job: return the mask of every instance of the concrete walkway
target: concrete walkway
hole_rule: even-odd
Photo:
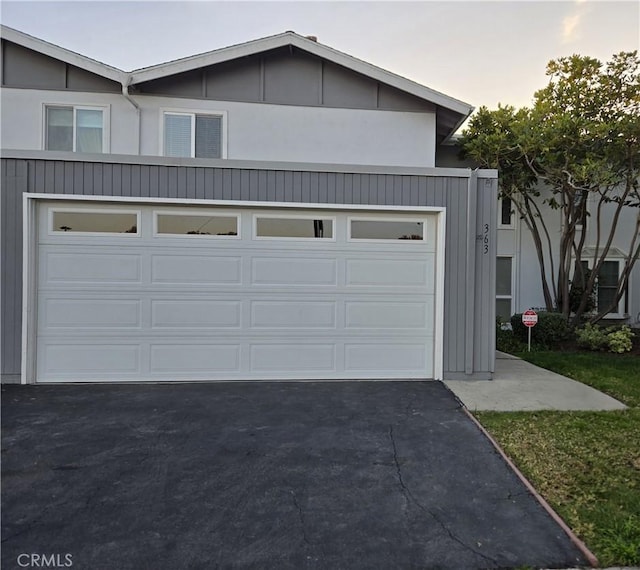
[[[539,367],[506,353],[497,352],[494,379],[490,381],[479,381],[457,380],[444,382],[470,411],[523,411],[556,410],[564,411],[579,410],[593,411],[626,409],[625,405],[593,388],[558,374]]]

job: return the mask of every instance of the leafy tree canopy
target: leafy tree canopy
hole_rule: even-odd
[[[499,169],[500,196],[510,198],[518,214],[530,231],[536,247],[547,309],[560,309],[568,319],[571,313],[577,321],[590,304],[599,269],[613,242],[619,218],[624,208],[640,206],[639,180],[640,169],[640,62],[637,51],[616,53],[606,65],[592,57],[574,55],[551,61],[547,66],[548,84],[534,94],[532,106],[520,109],[499,105],[495,111],[482,106],[471,120],[461,139],[462,152],[483,167]],[[629,240],[628,254],[618,287],[617,300],[623,295],[633,265],[638,258],[640,221],[640,217]],[[589,223],[594,226],[595,256],[592,264],[594,271],[584,274],[581,268],[582,252],[587,235],[588,201],[594,204]],[[541,203],[561,212],[562,226],[559,244],[550,238],[548,227],[548,211],[540,208]],[[577,305],[570,302],[570,289],[574,281],[579,281],[581,296]],[[613,224],[601,224],[602,209],[607,205],[613,209]],[[592,320],[597,320],[609,311],[601,307]]]

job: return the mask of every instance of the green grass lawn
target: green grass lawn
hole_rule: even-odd
[[[517,356],[534,364],[554,371],[589,385],[617,399],[630,407],[640,408],[640,356],[620,355],[609,353],[585,352],[564,352],[540,351],[527,353],[518,353]]]
[[[479,412],[475,414],[532,483],[599,559],[601,565],[640,565],[640,357],[594,353],[538,352],[521,356],[534,363],[588,384],[618,399],[629,406],[629,410],[608,412],[521,412],[515,413]]]

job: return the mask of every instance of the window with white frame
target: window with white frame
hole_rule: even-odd
[[[599,269],[595,284],[595,289],[596,311],[599,312],[606,309],[614,303],[620,277],[624,267],[624,259],[606,259],[601,265]],[[625,291],[621,298],[614,305],[612,309],[607,313],[607,317],[614,318],[623,318],[628,312],[627,292]],[[589,268],[589,262],[582,261],[583,266]]]
[[[163,112],[163,155],[171,157],[214,158],[223,158],[223,114],[207,114],[172,112]]]
[[[89,153],[105,153],[107,132],[105,126],[106,109],[102,108],[58,105],[46,105],[45,110],[45,150],[65,151]]]
[[[513,298],[512,291],[512,257],[497,257],[496,264],[496,317],[500,317],[503,322],[508,322],[512,314],[512,302]]]
[[[503,229],[514,228],[514,217],[513,204],[511,199],[507,197],[504,197],[499,200],[499,222],[498,227]]]

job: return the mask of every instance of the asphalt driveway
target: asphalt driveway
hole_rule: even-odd
[[[511,472],[442,384],[435,382],[348,382],[340,383],[228,383],[160,385],[3,386],[2,395],[2,569],[22,568],[20,554],[56,555],[60,566],[94,570],[218,568],[299,569],[511,568],[525,565],[554,568],[586,564],[580,553]]]

